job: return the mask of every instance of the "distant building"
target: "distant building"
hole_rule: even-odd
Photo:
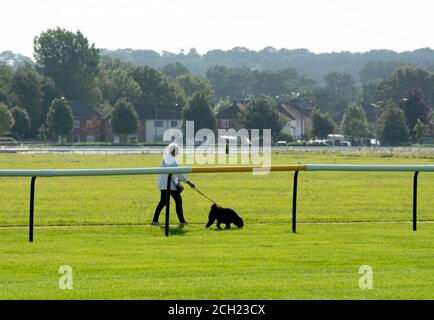
[[[71,132],[67,138],[67,142],[71,143],[90,142],[88,143],[96,142],[100,142],[105,141],[104,122],[100,113],[95,110],[90,104],[84,101],[79,101],[73,100],[69,102],[72,113],[73,119],[73,128]]]
[[[139,120],[139,124],[137,129],[135,133],[124,135],[126,134],[122,134],[118,135],[113,132],[110,116],[105,122],[104,130],[105,134],[105,142],[116,144],[131,144],[143,142],[145,141],[145,120]]]
[[[150,143],[154,142],[163,142],[163,136],[165,131],[172,128],[182,130],[183,122],[180,109],[155,109],[153,116],[152,114],[146,117],[145,124],[145,141]]]
[[[311,120],[309,115],[311,110],[305,109],[294,103],[288,102],[283,103],[279,103],[278,108],[282,115],[287,119],[287,123],[286,123],[282,132],[289,134],[296,140],[300,140],[307,136],[311,135]]]
[[[182,130],[183,121],[181,116],[181,112],[179,109],[149,108],[139,114],[139,124],[135,133],[126,135],[123,134],[119,135],[113,133],[112,126],[110,120],[106,121],[105,130],[106,141],[117,144],[151,143],[156,143],[163,142],[163,136],[165,131],[170,128],[176,128]]]
[[[310,135],[311,129],[311,123],[310,116],[311,108],[303,109],[296,101],[278,101],[277,106],[278,111],[286,121],[281,132],[290,135],[295,139],[301,139],[306,136]],[[246,101],[241,102],[235,102],[230,106],[216,113],[217,129],[227,129],[231,128],[237,130],[241,129],[242,125],[241,126],[240,116],[241,110],[250,102]]]
[[[240,117],[240,113],[242,105],[241,103],[234,102],[232,105],[216,113],[215,118],[216,116],[216,125],[217,129],[227,129],[231,128],[237,130],[241,129]]]
[[[281,104],[278,105],[278,110],[281,115],[285,120],[284,125],[281,131],[283,133],[291,136],[295,139],[297,139],[295,135],[295,131],[298,129],[293,125],[295,125],[294,121],[296,121],[295,117]]]

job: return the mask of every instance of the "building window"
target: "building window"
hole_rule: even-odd
[[[114,141],[114,144],[120,144],[120,136],[116,135],[114,137],[113,143]]]
[[[172,120],[171,123],[171,127],[174,128],[178,127],[178,121]]]
[[[163,121],[159,120],[155,121],[154,122],[154,127],[163,127]]]
[[[225,129],[229,128],[230,122],[229,124],[229,120],[225,119],[222,119],[221,122],[222,128],[226,128]]]
[[[73,123],[73,128],[75,129],[79,129],[80,127],[80,120],[74,120]]]
[[[163,135],[154,135],[154,142],[162,142],[163,140]]]
[[[136,134],[128,134],[127,136],[127,140],[129,144],[133,144],[138,143],[138,135]]]
[[[95,135],[87,135],[86,138],[86,142],[95,142]]]
[[[80,135],[74,135],[73,138],[73,142],[75,143],[79,143],[80,141]]]

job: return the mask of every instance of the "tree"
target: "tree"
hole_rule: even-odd
[[[418,144],[419,142],[420,144],[420,139],[428,133],[428,130],[426,125],[419,119],[417,119],[416,123],[413,129],[413,136]]]
[[[22,139],[28,135],[30,131],[31,127],[31,121],[27,112],[24,108],[14,107],[11,111],[15,122],[11,129],[11,132],[16,136],[21,139]]]
[[[46,124],[42,124],[40,128],[38,130],[38,137],[39,139],[44,141],[45,142],[46,142],[48,135],[48,131],[46,126],[44,125]]]
[[[10,84],[14,73],[13,69],[2,61],[0,61],[0,102],[4,102],[6,104],[10,104],[9,99]]]
[[[206,128],[215,131],[216,127],[216,120],[213,114],[209,103],[205,95],[201,92],[197,92],[190,98],[185,106],[182,110],[182,116],[184,120],[189,121],[194,121],[195,132],[199,131],[198,130]]]
[[[14,119],[12,114],[8,107],[5,103],[1,102],[0,103],[0,135],[10,131],[14,124]]]
[[[208,79],[202,77],[196,76],[189,74],[185,74],[177,77],[176,80],[184,91],[187,97],[192,97],[194,93],[198,92],[202,92],[205,96],[208,101],[212,101],[215,94],[213,89]]]
[[[295,49],[291,50],[283,48],[279,49],[271,47],[266,47],[258,51],[251,50],[241,47],[237,47],[229,50],[210,50],[204,54],[199,54],[195,51],[186,52],[182,50],[178,53],[164,52],[160,53],[152,50],[142,50],[120,49],[112,51],[101,49],[102,55],[114,57],[129,61],[137,65],[146,65],[156,68],[169,64],[179,62],[188,67],[193,74],[205,74],[206,70],[216,65],[231,68],[241,68],[245,67],[251,70],[267,70],[274,71],[296,66],[298,72],[317,81],[321,81],[324,75],[331,71],[336,71],[349,74],[355,79],[359,78],[364,81],[377,79],[390,75],[386,73],[397,66],[406,65],[416,65],[429,69],[434,65],[434,50],[428,48],[418,49],[411,52],[404,52],[400,53],[389,50],[373,50],[363,53],[358,52],[320,53],[316,54],[305,49]],[[363,73],[359,73],[361,69],[366,69]],[[368,68],[363,68],[372,61]],[[381,65],[384,60],[385,66]]]
[[[315,93],[316,103],[321,110],[331,113],[334,119],[339,119],[342,114],[350,103],[358,100],[358,94],[354,79],[348,74],[336,72],[329,72],[324,77],[325,87],[318,88]]]
[[[382,100],[385,101],[391,100],[399,106],[406,97],[407,93],[413,90],[419,90],[429,103],[434,103],[434,74],[419,68],[404,67],[398,69],[389,77],[382,81],[380,91]]]
[[[249,69],[245,68],[231,68],[220,66],[214,66],[206,71],[206,76],[214,88],[215,92],[217,98],[222,98],[229,97],[235,100],[239,100],[245,98],[251,94],[254,83],[254,79],[252,73]]]
[[[252,86],[251,94],[258,95],[265,95],[275,97],[287,93],[291,92],[288,86],[289,79],[283,76],[287,74],[277,72],[269,71],[256,71],[258,70],[252,72],[254,80]],[[295,78],[297,75],[295,71]]]
[[[421,90],[419,89],[414,89],[408,91],[405,98],[403,99],[402,104],[403,110],[405,114],[408,128],[414,128],[418,120],[422,121],[422,123],[427,124],[429,121],[429,115],[431,107],[429,103],[425,98]]]
[[[62,96],[61,92],[57,89],[53,79],[47,76],[43,76],[42,87],[43,96],[42,103],[42,112],[40,118],[36,123],[32,122],[32,127],[36,127],[39,129],[46,121],[46,117],[47,115],[52,102],[54,99],[62,97]],[[32,131],[32,135],[34,136],[34,134]]]
[[[319,138],[325,138],[330,134],[334,133],[337,127],[330,115],[330,114],[321,112],[317,109],[314,109],[311,114],[312,128],[312,135]]]
[[[178,105],[180,107],[184,106],[185,102],[185,98],[181,89],[177,87],[175,82],[165,76],[162,72],[147,66],[143,66],[137,67],[132,71],[132,77],[140,87],[142,94],[139,102],[136,106],[136,110],[139,115],[149,114],[149,110],[155,111],[155,109],[168,109],[172,110],[174,106]]]
[[[259,98],[254,98],[249,102],[245,108],[241,110],[240,120],[242,125],[247,129],[271,129],[271,133],[273,140],[276,140],[278,136],[279,136],[284,125],[284,121],[273,101],[270,97],[263,97]]]
[[[379,89],[380,81],[373,80],[362,84],[362,96],[361,100],[363,107],[365,111],[368,122],[376,122],[376,114],[375,109],[377,104],[379,100]]]
[[[140,87],[131,74],[134,67],[132,65],[125,63],[114,63],[111,61],[104,61],[101,65],[98,77],[100,87],[104,98],[109,101],[111,105],[115,105],[120,98],[124,98],[129,101],[135,106],[140,104],[140,100],[142,96],[142,92]]]
[[[4,88],[1,88],[0,86],[0,102],[7,103],[5,104],[9,103],[9,100],[7,94],[5,92]]]
[[[49,29],[38,36],[34,38],[34,56],[37,63],[41,69],[44,75],[51,77],[62,94],[66,99],[85,100],[97,104],[100,97],[96,84],[96,77],[98,70],[98,66],[100,59],[99,51],[94,44],[90,45],[86,37],[79,31],[75,33],[59,28],[54,29]]]
[[[256,95],[265,95],[275,97],[285,96],[291,93],[304,91],[314,85],[315,81],[299,75],[295,69],[291,68],[288,68],[276,71],[266,70],[260,71],[258,70],[250,71],[254,79],[251,94]]]
[[[165,75],[174,79],[179,76],[183,75],[187,75],[190,74],[190,70],[187,67],[180,63],[178,62],[174,62],[176,63],[171,63],[167,64],[161,69],[162,71]]]
[[[218,100],[213,109],[214,113],[217,114],[228,108],[233,107],[231,106],[236,105],[236,101],[232,101],[228,98],[222,98]]]
[[[31,129],[32,134],[36,134],[37,130],[45,116],[42,104],[44,96],[43,88],[44,80],[32,66],[27,65],[17,69],[12,78],[10,87],[13,94],[11,99],[15,105],[22,106],[26,111],[30,120],[33,125]]]
[[[346,110],[343,117],[341,124],[341,130],[344,135],[347,135],[359,137],[369,137],[369,128],[365,112],[362,106],[354,103],[351,103]]]
[[[359,72],[360,81],[364,84],[371,81],[382,80],[389,76],[397,69],[406,65],[406,62],[387,61],[383,61],[373,62],[371,61],[366,64]]]
[[[382,144],[391,146],[396,145],[400,145],[404,144],[407,140],[408,136],[408,129],[406,123],[405,115],[402,109],[397,106],[397,105],[390,101],[386,105],[382,106],[382,109],[378,121],[378,136]]]
[[[115,105],[114,109],[111,116],[111,121],[114,134],[131,134],[136,132],[138,126],[139,118],[132,104],[125,99],[121,98]]]
[[[64,99],[54,99],[49,109],[47,116],[47,129],[50,135],[54,137],[58,136],[63,140],[65,136],[69,135],[72,129],[73,125],[73,118],[70,106],[68,102]]]

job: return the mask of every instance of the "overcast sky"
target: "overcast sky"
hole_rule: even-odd
[[[32,56],[33,38],[44,30],[58,26],[74,31],[81,30],[88,39],[98,47],[112,49],[123,48],[164,50],[176,53],[194,47],[202,54],[211,49],[230,49],[236,46],[241,46],[256,50],[269,46],[292,49],[299,48],[306,48],[316,53],[338,51],[364,52],[373,49],[389,49],[397,51],[403,51],[426,47],[434,48],[434,0],[224,0],[32,0],[2,0],[0,7],[0,51],[9,50]]]

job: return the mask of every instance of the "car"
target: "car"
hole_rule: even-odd
[[[341,146],[350,147],[352,143],[346,140],[345,139],[344,135],[338,134],[329,134],[327,138],[327,141],[333,146]]]
[[[14,139],[10,137],[0,137],[0,145],[3,146],[14,146],[18,145],[18,142]]]
[[[327,140],[321,139],[317,139],[313,140],[309,140],[307,143],[308,145],[315,146],[328,146]]]

